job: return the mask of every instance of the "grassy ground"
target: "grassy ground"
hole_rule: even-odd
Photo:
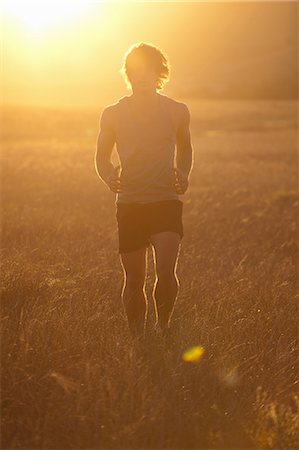
[[[1,317],[2,369],[1,392],[2,448],[51,449],[229,449],[293,449],[299,447],[298,347],[298,219],[296,105],[291,102],[190,102],[192,139],[195,155],[189,190],[181,198],[184,202],[184,234],[178,267],[180,288],[172,319],[175,341],[170,349],[153,327],[154,311],[151,293],[154,281],[153,257],[149,252],[147,287],[148,302],[147,343],[142,348],[130,338],[119,295],[122,285],[122,271],[117,251],[117,235],[114,196],[98,179],[94,167],[94,153],[100,111],[71,111],[8,108],[3,111],[4,130],[2,134],[2,296]],[[206,351],[199,363],[185,362],[182,353],[192,345],[202,345]]]

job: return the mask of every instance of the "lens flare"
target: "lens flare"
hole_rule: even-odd
[[[184,361],[191,362],[199,362],[202,358],[205,352],[205,349],[201,346],[193,346],[191,347],[190,347],[183,353],[182,358]]]

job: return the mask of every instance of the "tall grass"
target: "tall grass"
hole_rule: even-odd
[[[293,449],[299,447],[298,418],[299,402],[298,393],[298,241],[297,226],[299,201],[297,187],[295,105],[290,102],[192,102],[192,136],[195,158],[189,189],[184,196],[184,233],[178,265],[179,291],[172,318],[174,341],[170,347],[154,327],[153,287],[154,271],[152,252],[148,254],[149,260],[147,282],[148,312],[146,343],[138,345],[130,336],[121,300],[122,271],[117,251],[117,235],[114,196],[98,179],[93,166],[99,111],[69,111],[8,108],[3,112],[4,130],[2,137],[2,216],[1,391],[2,449],[207,449],[234,448]],[[183,361],[182,353],[192,345],[202,345],[206,351],[198,363]]]

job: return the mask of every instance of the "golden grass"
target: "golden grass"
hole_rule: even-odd
[[[51,449],[143,449],[298,448],[298,402],[297,329],[299,292],[296,265],[298,258],[297,224],[299,202],[296,181],[296,154],[295,103],[289,102],[206,102],[192,103],[192,139],[195,152],[195,160],[189,188],[184,197],[184,235],[178,267],[180,287],[172,319],[174,342],[170,349],[153,327],[154,315],[151,293],[154,280],[153,259],[150,253],[147,291],[149,304],[146,345],[137,345],[130,337],[120,298],[122,272],[117,251],[117,235],[114,196],[98,179],[94,167],[94,152],[100,111],[70,111],[6,108],[3,113],[4,129],[2,136],[2,297],[1,318],[2,368],[2,448]],[[198,362],[184,360],[183,354],[193,346],[205,349]]]

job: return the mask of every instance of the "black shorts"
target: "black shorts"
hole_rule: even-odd
[[[161,231],[173,231],[178,233],[182,239],[184,235],[183,230],[182,214],[183,210],[183,201],[176,199],[171,200],[166,200],[155,202],[143,203],[116,203],[116,215],[118,227],[119,249],[119,253],[123,253],[133,251],[145,247],[149,247],[151,244],[149,238],[150,235]]]

